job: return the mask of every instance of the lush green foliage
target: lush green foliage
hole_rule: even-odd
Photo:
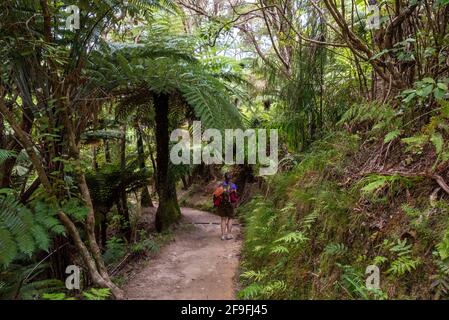
[[[270,298],[293,299],[378,299],[415,297],[428,298],[442,298],[448,295],[447,252],[447,233],[449,213],[446,202],[428,199],[419,192],[405,198],[405,193],[425,184],[423,177],[413,176],[372,174],[359,177],[350,183],[355,175],[351,173],[355,164],[350,161],[360,152],[360,137],[339,133],[334,136],[315,143],[291,172],[280,174],[267,180],[267,196],[255,198],[240,211],[245,221],[245,240],[241,279],[245,286],[238,295],[245,299],[265,299]],[[367,277],[365,270],[370,264],[380,267],[380,289],[369,288],[364,284]],[[380,129],[385,117],[377,114],[375,120],[366,115],[352,123],[356,125],[367,120],[372,121],[367,137]],[[410,206],[411,196],[414,204],[420,203],[418,207]],[[383,133],[391,129],[384,126]]]
[[[35,252],[39,250],[48,250],[50,246],[51,233],[62,234],[64,230],[58,220],[55,216],[56,212],[51,210],[41,202],[36,203],[33,211],[17,201],[13,195],[9,194],[0,196],[0,244],[2,249],[0,253],[0,267],[8,266],[13,260],[21,255],[25,255],[29,257]]]

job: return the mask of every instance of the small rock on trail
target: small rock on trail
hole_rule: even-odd
[[[189,208],[182,208],[181,226],[175,231],[175,241],[163,247],[157,256],[149,261],[148,265],[138,272],[134,278],[130,280],[124,288],[127,298],[139,300],[179,299],[190,300],[200,299],[223,300],[235,299],[235,288],[241,243],[239,226],[234,224],[232,232],[235,239],[229,240],[221,240],[220,218],[210,213]]]

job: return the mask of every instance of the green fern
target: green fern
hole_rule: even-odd
[[[296,232],[291,232],[276,240],[275,239],[275,243],[295,244],[300,244],[305,242],[309,239],[303,233],[299,231],[294,231]]]
[[[312,226],[318,218],[319,216],[319,211],[317,210],[315,210],[306,216],[304,218],[301,222],[301,227],[305,230],[310,230]]]
[[[387,262],[388,260],[389,259],[383,256],[376,256],[373,261],[373,264],[377,266],[379,266]]]
[[[407,243],[407,239],[402,240],[398,239],[395,243],[388,240],[384,240],[383,246],[389,249],[388,250],[397,257],[391,262],[390,267],[387,271],[387,273],[399,277],[416,269],[420,265],[421,261],[419,258],[415,259],[411,256],[412,250],[412,245]]]
[[[35,250],[48,250],[50,241],[49,238],[49,231],[51,230],[60,232],[64,230],[56,219],[47,211],[36,210],[36,214],[33,214],[30,209],[19,203],[12,194],[4,196],[0,196],[0,246],[2,249],[0,252],[0,265],[7,265],[20,254],[24,254],[30,256]]]
[[[53,279],[43,279],[45,272],[50,268],[49,264],[44,262],[45,263],[35,263],[24,265],[15,264],[13,263],[2,268],[0,272],[0,277],[4,284],[0,287],[0,299],[39,299],[46,293],[61,292],[64,288],[64,284],[61,280]]]
[[[270,253],[275,254],[288,254],[290,252],[288,248],[282,245],[276,245],[271,249]]]
[[[18,156],[17,155],[16,152],[10,151],[11,150],[0,149],[0,164],[4,163],[7,159]]]
[[[268,274],[264,271],[259,271],[249,270],[251,271],[247,271],[241,274],[241,278],[246,279],[250,279],[257,282],[261,281],[266,278]]]
[[[333,244],[328,244],[325,248],[323,252],[324,255],[331,256],[341,256],[345,254],[348,250],[348,249],[344,244],[340,243],[331,243]]]
[[[366,300],[370,299],[383,300],[387,299],[388,297],[386,293],[379,289],[367,289],[364,276],[361,271],[349,265],[343,265],[336,263],[342,270],[342,274],[339,280],[334,283],[344,289],[351,299],[361,299]]]
[[[109,288],[98,288],[100,289],[94,288],[92,288],[88,291],[82,292],[82,294],[86,300],[105,300],[109,298],[111,294],[111,292]]]
[[[409,256],[407,255],[405,256],[401,256],[392,262],[390,267],[387,271],[388,274],[391,274],[397,276],[401,276],[414,270],[415,270],[420,263],[420,259],[413,259]]]
[[[67,297],[65,293],[44,293],[42,296],[43,299],[46,300],[56,300],[54,301],[63,300],[75,300],[75,298],[73,297]]]
[[[64,289],[64,282],[58,279],[44,279],[30,282],[25,284],[21,287],[21,298],[25,300],[37,299],[42,297],[46,293],[50,293],[60,291]]]
[[[412,245],[411,244],[407,244],[407,239],[402,240],[398,239],[396,243],[392,242],[389,242],[387,239],[384,243],[389,249],[392,252],[397,254],[398,256],[409,255],[411,252]]]
[[[281,280],[278,280],[270,282],[263,287],[263,290],[264,298],[268,299],[272,299],[274,297],[278,294],[283,292],[286,291],[287,287],[286,283]]]
[[[436,245],[436,247],[440,256],[441,260],[447,260],[445,259],[449,258],[449,228],[445,233],[442,240]]]
[[[263,286],[257,283],[252,283],[244,288],[238,292],[238,296],[240,299],[251,300],[258,298],[262,293],[263,291]]]
[[[435,292],[435,298],[438,299],[442,296],[449,296],[449,263],[446,261],[440,260],[437,252],[432,253],[435,257],[434,263],[437,267],[437,273],[432,275],[430,278],[432,281],[431,287]]]

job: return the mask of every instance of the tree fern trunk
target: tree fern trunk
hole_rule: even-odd
[[[109,144],[109,140],[108,139],[104,139],[104,147],[105,159],[106,163],[110,163],[112,162],[111,160],[111,156]]]
[[[140,127],[138,123],[136,123],[135,128],[137,136],[137,148],[138,154],[139,166],[141,170],[145,170],[146,167],[145,162],[144,150],[144,146],[141,128]],[[148,187],[146,185],[142,188],[141,197],[141,207],[154,207],[150,194],[148,190]]]
[[[121,213],[125,220],[125,225],[123,229],[124,234],[127,240],[130,240],[131,234],[131,225],[128,205],[128,201],[125,187],[122,184],[120,192],[121,209]],[[121,133],[120,148],[120,166],[122,176],[126,170],[126,129],[126,125],[122,125],[120,129]]]
[[[156,214],[156,230],[161,231],[168,228],[172,224],[176,222],[180,217],[180,211],[176,195],[176,189],[173,180],[169,178],[169,133],[168,117],[169,101],[169,96],[166,94],[154,94],[153,96],[155,109],[156,131],[157,159],[157,180],[159,200],[159,205]]]

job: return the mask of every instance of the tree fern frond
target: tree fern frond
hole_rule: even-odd
[[[59,228],[63,229],[58,220],[53,217],[49,210],[44,210],[43,206],[36,205],[37,210],[35,214],[25,206],[17,201],[11,193],[5,196],[0,196],[0,265],[5,266],[12,262],[17,255],[21,253],[30,256],[37,249],[47,250],[49,246],[49,235],[50,229]]]
[[[2,149],[0,149],[0,164],[4,163],[7,159],[12,158],[17,156],[16,152],[8,150]]]

